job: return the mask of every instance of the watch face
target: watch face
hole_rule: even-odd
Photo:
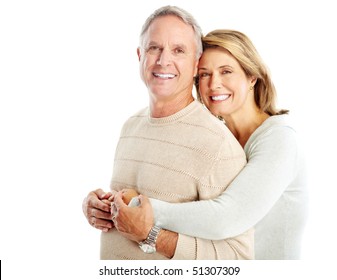
[[[156,252],[156,251],[155,247],[148,244],[146,244],[142,243],[140,246],[140,248],[144,251],[142,252],[148,253],[152,253]]]

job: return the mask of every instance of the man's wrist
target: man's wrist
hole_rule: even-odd
[[[156,244],[158,236],[161,230],[162,229],[156,226],[153,226],[150,231],[146,239],[143,241],[139,243],[139,246],[142,251],[146,253],[152,253],[156,252]]]
[[[159,234],[157,240],[156,245],[156,249],[158,253],[165,256],[170,259],[174,257],[178,240],[179,235],[178,233],[169,231],[162,229]]]

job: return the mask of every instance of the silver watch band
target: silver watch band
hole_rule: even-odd
[[[156,252],[156,242],[161,229],[157,226],[153,226],[150,231],[147,237],[144,241],[139,243],[139,246],[142,251],[146,253],[152,253]]]
[[[157,226],[153,226],[150,231],[148,235],[148,236],[144,242],[148,244],[153,244],[155,246],[157,238],[161,229]]]

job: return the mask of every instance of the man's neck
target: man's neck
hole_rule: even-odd
[[[161,118],[170,116],[180,111],[186,107],[191,103],[195,100],[194,99],[192,95],[190,95],[183,98],[166,101],[150,100],[150,107],[151,117],[156,118]]]

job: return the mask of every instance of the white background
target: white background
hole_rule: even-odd
[[[56,270],[73,274],[77,264],[95,263],[99,257],[99,233],[88,225],[82,213],[81,202],[89,191],[99,187],[108,190],[113,163],[114,151],[121,127],[126,118],[147,104],[147,92],[139,77],[136,51],[140,29],[147,16],[157,8],[166,4],[177,5],[191,12],[199,22],[205,34],[213,29],[228,28],[240,30],[250,37],[269,67],[278,91],[278,107],[290,109],[306,152],[310,179],[310,214],[303,242],[303,261],[316,264],[320,270],[333,269],[326,266],[326,262],[336,257],[336,194],[335,165],[336,153],[335,118],[337,86],[336,67],[336,23],[332,1],[262,1],[234,1],[212,0],[198,2],[185,0],[175,1],[87,1],[82,1],[0,1],[0,8],[0,186],[0,211],[1,219],[0,242],[0,257],[8,279],[30,275],[57,275]]]

